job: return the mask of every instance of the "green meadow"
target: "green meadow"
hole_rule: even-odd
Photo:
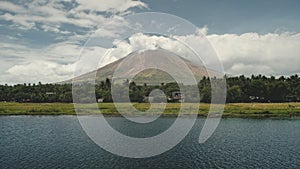
[[[223,116],[224,117],[262,118],[273,117],[295,117],[300,116],[300,103],[231,103],[225,105]],[[76,115],[73,103],[28,103],[0,102],[0,115]],[[79,105],[84,109],[77,111],[79,115],[92,114],[96,114],[101,113],[105,115],[112,116],[118,116],[120,115],[117,110],[113,103],[98,103],[98,106],[101,112],[97,109],[91,105],[85,104]],[[165,116],[177,116],[180,109],[181,103],[167,103],[164,111],[162,115]],[[211,104],[201,103],[199,108],[198,115],[203,117],[207,116]],[[133,105],[137,110],[144,111],[148,110],[150,107],[150,103],[133,103]],[[188,103],[183,105],[187,107],[195,106],[197,105],[192,103]],[[89,108],[90,112],[84,112],[85,108]],[[123,103],[125,108],[127,103]]]

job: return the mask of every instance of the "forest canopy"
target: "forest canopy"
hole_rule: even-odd
[[[245,102],[243,103],[252,102],[296,102],[300,101],[300,78],[298,75],[294,75],[287,77],[282,76],[276,79],[274,76],[268,77],[262,75],[247,77],[242,75],[237,77],[226,77],[227,91],[226,102],[228,103]],[[0,101],[5,102],[33,102],[37,103],[42,102],[72,102],[72,84],[43,84],[39,82],[38,84],[34,84],[0,85]],[[135,82],[124,81],[124,86],[129,88],[129,97],[132,102],[146,102],[145,97],[149,95],[152,90],[157,89],[161,90],[169,97],[171,97],[173,92],[179,91],[179,87],[177,83],[170,83],[153,86],[146,84],[140,85],[136,85]],[[95,85],[95,89],[96,99],[99,99],[104,102],[112,102],[112,99],[110,91],[111,83],[109,79],[107,79]],[[203,79],[199,81],[198,86],[200,94],[200,101],[208,103],[211,99],[211,87],[209,78],[203,77]],[[81,97],[80,93],[77,97]]]

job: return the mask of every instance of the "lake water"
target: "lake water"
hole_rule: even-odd
[[[198,138],[204,119],[197,119],[196,123],[187,137],[179,144],[169,151],[160,155],[144,159],[133,159],[121,157],[111,154],[100,148],[87,137],[78,122],[76,116],[2,116],[0,119],[0,168],[100,168],[210,168],[300,168],[300,120],[296,119],[286,120],[258,119],[223,119],[216,131],[210,139],[203,144],[198,144]],[[154,135],[165,130],[174,120],[174,118],[159,118],[150,129],[141,129],[137,126],[134,126],[124,119],[120,117],[108,117],[107,119],[113,127],[124,133],[137,137],[145,137]]]

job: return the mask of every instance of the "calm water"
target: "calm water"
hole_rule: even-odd
[[[176,147],[165,153],[154,157],[143,159],[132,159],[119,157],[111,154],[101,149],[88,138],[81,128],[75,116],[4,116],[0,118],[0,168],[90,168],[300,168],[300,120],[277,120],[265,119],[261,120],[249,119],[223,119],[213,136],[205,144],[198,144],[199,133],[204,120],[199,118],[194,127],[188,136]],[[145,137],[154,135],[166,129],[174,120],[174,118],[161,118],[152,125],[147,126],[150,129],[139,129],[139,127],[129,123],[124,119],[119,117],[111,117],[107,120],[118,130],[129,135],[140,137]]]

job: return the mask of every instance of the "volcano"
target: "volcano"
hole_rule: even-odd
[[[171,69],[175,67],[177,71],[175,75],[178,77],[182,77],[187,76],[183,68],[184,67],[188,68],[198,83],[205,75],[206,78],[210,74],[217,76],[221,74],[211,70],[207,70],[204,66],[200,66],[196,65],[190,61],[171,52],[167,51],[163,49],[157,49],[155,50],[148,50],[140,52],[131,53],[125,57],[118,60],[100,68],[94,71],[90,72],[84,74],[67,81],[64,83],[72,83],[72,81],[78,83],[90,80],[95,77],[95,73],[96,75],[95,82],[98,83],[107,79],[107,78],[112,79],[116,70],[121,66],[128,69],[118,73],[117,81],[126,81],[130,77],[134,77],[133,80],[136,84],[156,84],[176,82],[174,78],[168,73],[159,69],[156,69],[156,67],[162,67],[166,69]],[[143,70],[136,74],[136,70],[142,70],[147,65],[151,65],[151,68]]]

